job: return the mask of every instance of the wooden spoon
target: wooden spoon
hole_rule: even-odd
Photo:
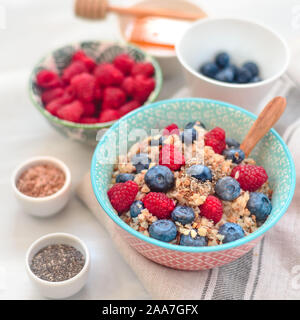
[[[107,0],[76,0],[75,5],[75,11],[76,15],[84,18],[93,19],[103,19],[108,12],[113,12],[122,15],[132,15],[138,17],[143,17],[147,16],[168,18],[190,20],[196,20],[207,16],[205,12],[203,11],[199,13],[188,12],[180,11],[176,11],[168,9],[159,8],[155,9],[135,7],[122,7],[114,6],[110,5]]]
[[[247,158],[255,146],[265,135],[274,125],[279,119],[283,113],[286,107],[286,98],[278,96],[272,99],[261,112],[256,120],[250,129],[247,135],[242,143],[240,147],[244,152]]]

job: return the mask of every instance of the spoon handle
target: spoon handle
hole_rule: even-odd
[[[240,147],[244,152],[247,158],[251,152],[256,145],[260,140],[273,126],[279,119],[284,111],[286,107],[286,98],[278,96],[274,98],[267,104],[258,117],[250,129],[247,135],[242,143]]]

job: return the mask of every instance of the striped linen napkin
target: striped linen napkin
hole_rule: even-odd
[[[300,238],[298,234],[300,227],[300,186],[298,181],[294,198],[288,210],[281,220],[268,232],[260,243],[252,250],[237,260],[224,266],[204,271],[182,271],[170,269],[157,264],[147,259],[138,253],[127,244],[115,230],[116,226],[112,220],[105,214],[94,196],[90,180],[91,175],[87,174],[78,188],[77,193],[80,199],[86,204],[93,214],[105,228],[122,256],[132,269],[153,299],[165,299],[169,300],[190,299],[225,300],[229,299],[240,300],[263,299],[300,299]],[[295,160],[300,158],[300,150],[298,142],[300,138],[300,128],[298,128],[289,139],[289,147]],[[297,179],[300,174],[300,164],[299,161],[296,165]]]

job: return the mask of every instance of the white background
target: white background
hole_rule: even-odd
[[[90,249],[92,266],[90,279],[86,287],[73,298],[77,299],[141,299],[149,297],[135,277],[134,273],[130,270],[111,244],[104,230],[77,198],[73,197],[67,207],[58,215],[49,219],[38,219],[25,215],[15,202],[10,185],[10,178],[13,168],[27,158],[39,155],[52,155],[64,161],[71,169],[74,189],[82,177],[89,169],[93,150],[63,137],[51,128],[29,102],[27,91],[27,82],[32,66],[48,51],[70,42],[89,39],[118,40],[119,35],[115,16],[109,16],[105,22],[90,22],[75,18],[73,14],[73,0],[6,0],[0,2],[0,151],[0,295],[0,299],[38,299],[42,298],[29,281],[25,272],[24,263],[25,252],[31,243],[39,237],[50,232],[70,232],[82,238]],[[290,41],[300,35],[300,1],[284,0],[205,0],[192,2],[202,4],[209,14],[216,16],[234,16],[254,19],[268,24]],[[161,97],[166,98],[173,93],[172,86],[182,84],[182,79],[173,79],[166,83]],[[285,116],[280,127],[281,133],[294,116],[291,108],[289,114]],[[128,5],[136,1],[111,1]]]

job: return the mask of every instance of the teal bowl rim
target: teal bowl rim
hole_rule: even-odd
[[[296,174],[293,159],[287,146],[275,129],[270,130],[278,140],[282,146],[290,164],[292,184],[287,201],[276,218],[267,226],[264,224],[255,231],[247,236],[235,241],[217,246],[197,247],[181,246],[163,242],[146,236],[132,228],[122,220],[119,217],[113,210],[113,209],[106,205],[105,201],[100,197],[96,182],[94,173],[96,168],[97,161],[96,157],[98,150],[105,143],[106,137],[119,125],[116,122],[102,137],[97,146],[94,152],[91,165],[91,178],[93,190],[96,197],[103,209],[116,224],[132,235],[148,243],[165,249],[183,252],[198,253],[223,251],[224,250],[232,249],[240,246],[252,241],[261,236],[278,222],[288,208],[293,197],[296,183]],[[205,102],[219,104],[236,110],[242,112],[254,120],[258,118],[254,114],[242,108],[228,103],[216,100],[197,98],[182,98],[180,99],[175,99],[163,100],[144,107],[139,110],[134,110],[122,118],[122,121],[133,116],[137,113],[142,112],[147,109],[152,108],[164,103],[174,103],[179,101],[183,101],[187,102],[191,101],[195,102]]]
[[[86,42],[104,43],[107,44],[124,46],[132,48],[144,55],[153,65],[155,70],[155,79],[156,83],[155,88],[150,95],[150,96],[146,101],[140,108],[153,102],[156,100],[161,90],[163,81],[162,71],[160,66],[157,60],[152,56],[143,50],[131,44],[124,42],[117,42],[94,40],[89,40],[85,41],[81,41],[70,43],[52,50],[43,56],[34,66],[29,78],[28,88],[28,92],[30,99],[32,103],[41,114],[49,121],[66,127],[73,128],[93,130],[98,129],[108,128],[118,120],[103,123],[89,124],[84,124],[72,122],[60,119],[54,116],[47,111],[42,104],[37,102],[34,96],[32,88],[32,84],[35,76],[34,70],[53,52],[61,49],[66,46],[74,46],[74,45]]]

